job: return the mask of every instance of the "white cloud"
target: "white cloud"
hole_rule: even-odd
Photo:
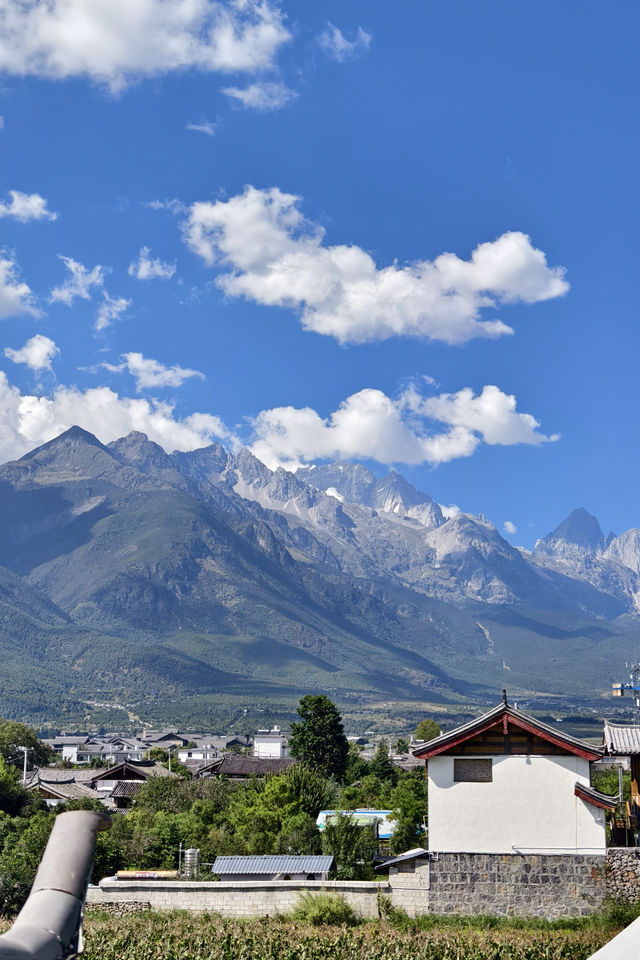
[[[265,111],[280,109],[289,103],[298,96],[297,92],[289,88],[281,82],[259,82],[250,85],[246,88],[229,87],[223,88],[222,92],[231,98],[237,100],[246,108],[255,109]]]
[[[19,279],[19,269],[13,255],[3,250],[0,254],[0,319],[27,314],[33,316],[38,316],[40,312],[36,306],[34,295],[28,285]]]
[[[536,444],[560,439],[558,434],[547,437],[537,432],[540,424],[532,415],[516,412],[516,396],[503,393],[496,385],[485,385],[480,394],[475,395],[469,387],[452,394],[443,394],[423,400],[410,388],[405,394],[408,407],[419,414],[449,425],[471,431],[481,436],[483,441],[489,445]]]
[[[343,62],[367,51],[373,37],[359,26],[354,40],[349,42],[340,30],[329,22],[326,29],[318,38],[319,43],[336,61]]]
[[[179,70],[194,69],[206,72],[254,72],[272,67],[279,48],[290,38],[279,9],[269,0],[146,0],[0,0],[0,70],[10,74],[43,76],[53,78],[85,77],[106,84],[115,92],[137,78]]]
[[[311,408],[281,407],[263,411],[251,421],[254,432],[252,451],[269,466],[296,465],[318,459],[370,459],[381,463],[436,464],[471,455],[481,442],[509,445],[520,443],[536,445],[554,439],[536,431],[537,423],[531,415],[516,413],[515,398],[505,395],[495,387],[485,387],[477,398],[468,389],[423,400],[411,386],[394,400],[379,390],[366,388],[350,396],[325,419]]]
[[[110,326],[114,321],[119,319],[122,313],[130,306],[132,301],[125,298],[113,298],[105,291],[103,291],[104,300],[98,310],[94,327],[96,331],[100,332]]]
[[[150,247],[142,247],[137,261],[135,260],[130,263],[128,270],[129,275],[141,280],[146,280],[155,278],[166,279],[173,277],[176,271],[176,263],[171,264],[157,259],[150,259]]]
[[[454,504],[449,505],[439,504],[442,513],[445,519],[449,519],[455,516],[461,512],[459,507]]]
[[[45,370],[52,370],[51,364],[54,357],[61,352],[53,340],[41,334],[36,334],[25,343],[23,347],[19,349],[5,348],[4,353],[6,357],[16,364],[24,364],[36,373]]]
[[[190,122],[186,125],[186,129],[190,131],[199,132],[211,137],[215,136],[222,122],[221,117],[216,117],[216,121],[210,121],[203,117],[199,123]]]
[[[528,235],[512,231],[476,247],[468,261],[449,253],[410,264],[379,267],[367,252],[356,246],[325,246],[323,228],[305,221],[299,209],[299,198],[276,189],[258,190],[248,185],[243,193],[225,201],[193,203],[183,229],[186,244],[210,265],[218,261],[229,270],[218,277],[217,283],[229,296],[242,296],[260,303],[300,309],[302,323],[305,329],[332,336],[342,343],[382,340],[394,335],[426,337],[451,343],[462,343],[476,337],[497,337],[513,331],[500,320],[480,320],[481,310],[515,302],[534,303],[563,295],[568,289],[563,267],[548,268],[544,253],[532,246]]]
[[[47,209],[47,200],[38,194],[27,194],[10,189],[9,194],[12,200],[8,203],[0,203],[0,217],[12,217],[21,222],[26,222],[30,220],[47,220],[52,221],[57,219],[58,214]]]
[[[171,404],[152,399],[122,397],[107,387],[102,387],[81,391],[74,387],[58,386],[50,396],[24,395],[8,382],[6,375],[0,371],[0,462],[21,456],[34,447],[53,438],[73,425],[78,425],[94,434],[105,444],[134,430],[145,433],[152,440],[158,443],[167,451],[195,449],[207,445],[217,439],[233,444],[235,440],[217,417],[208,414],[196,413],[183,419],[176,418]]]
[[[506,520],[503,524],[503,528],[505,533],[509,535],[514,535],[517,531],[517,527],[512,521]]]
[[[120,364],[102,363],[103,367],[112,372],[122,372],[126,370],[136,379],[136,391],[161,386],[179,387],[185,379],[195,377],[205,379],[201,372],[176,365],[168,367],[153,359],[145,357],[140,352],[130,352],[122,355]]]
[[[103,287],[106,270],[104,266],[96,265],[90,271],[82,264],[68,257],[59,255],[70,274],[61,286],[54,288],[49,295],[50,302],[62,302],[70,306],[76,297],[87,300],[91,299],[91,287]]]
[[[0,115],[0,130],[4,129],[5,125],[5,123],[4,116]]]

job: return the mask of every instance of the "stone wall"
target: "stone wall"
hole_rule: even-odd
[[[413,893],[416,898],[416,912],[537,916],[550,918],[586,915],[600,908],[606,896],[605,857],[594,855],[539,855],[440,853],[416,862],[415,877],[425,878]],[[395,902],[397,885],[396,876],[389,876]],[[409,886],[405,878],[404,885]]]
[[[607,852],[607,861],[605,869],[607,895],[612,898],[627,903],[634,903],[640,900],[640,848],[623,848],[610,848]]]

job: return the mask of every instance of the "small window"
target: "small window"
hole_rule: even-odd
[[[492,759],[454,759],[454,782],[492,782]]]

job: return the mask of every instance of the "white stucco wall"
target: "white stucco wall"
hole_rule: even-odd
[[[605,853],[605,817],[603,811],[574,796],[575,782],[589,783],[589,761],[573,756],[493,756],[493,781],[488,783],[454,782],[454,756],[440,756],[428,760],[428,811],[429,847],[430,851],[496,853]]]

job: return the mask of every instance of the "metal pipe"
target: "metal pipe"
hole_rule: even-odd
[[[63,960],[76,954],[80,943],[83,906],[92,869],[97,831],[109,829],[112,821],[108,814],[91,811],[71,811],[59,815],[56,819],[33,884],[30,895],[9,931],[0,937],[0,960]]]

